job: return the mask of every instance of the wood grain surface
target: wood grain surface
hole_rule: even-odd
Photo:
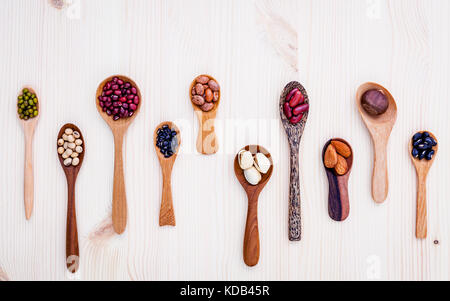
[[[435,280],[450,280],[450,136],[448,116],[450,109],[450,2],[446,0],[254,0],[132,0],[83,0],[63,10],[54,9],[46,0],[2,0],[0,15],[0,82],[0,125],[3,141],[0,151],[0,280]],[[123,148],[124,172],[127,187],[128,223],[125,233],[117,236],[112,226],[112,207],[114,140],[110,130],[95,108],[94,96],[99,82],[113,74],[125,74],[138,83],[144,100],[139,113],[125,136]],[[381,84],[391,92],[398,104],[398,117],[387,148],[390,189],[384,204],[374,204],[371,194],[373,151],[371,139],[355,105],[355,93],[360,84],[370,81]],[[298,81],[305,87],[311,100],[311,110],[299,150],[299,168],[302,203],[302,241],[290,243],[287,232],[290,168],[289,147],[279,114],[279,95],[289,81]],[[259,197],[258,217],[261,253],[258,265],[250,269],[241,258],[248,203],[245,192],[235,177],[232,163],[238,150],[249,143],[263,145],[270,151],[276,167],[270,180]],[[89,148],[75,187],[80,259],[80,269],[73,275],[65,266],[66,209],[67,185],[56,155],[55,138],[61,125],[68,122],[79,125]],[[333,222],[327,212],[328,183],[321,156],[322,147],[330,137],[343,137],[352,144],[355,155],[350,181],[351,213],[344,223]],[[222,98],[215,125],[220,148],[214,156],[199,155],[196,151],[198,123],[187,94],[192,79],[203,73],[211,74],[220,81]],[[172,177],[172,192],[176,205],[177,227],[158,227],[162,186],[161,170],[154,152],[152,134],[155,127],[164,120],[175,121],[183,134],[183,142]],[[24,218],[23,192],[24,144],[23,131],[16,115],[16,96],[23,86],[34,86],[41,101],[40,118],[34,140],[35,199],[33,213],[29,221]],[[407,152],[411,134],[424,129],[431,130],[439,139],[439,153],[427,177],[428,236],[421,241],[415,238],[416,198],[416,173]]]

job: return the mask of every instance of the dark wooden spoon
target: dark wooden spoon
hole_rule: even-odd
[[[180,132],[177,126],[172,122],[167,121],[159,124],[156,128],[154,132],[154,138],[153,138],[155,150],[161,166],[163,181],[162,197],[160,210],[159,225],[162,226],[174,226],[176,225],[172,194],[171,185],[171,179],[172,169],[175,161],[177,157],[178,152],[180,148],[181,140]],[[162,128],[164,125],[168,125],[170,129],[176,131],[177,135],[175,137],[177,140],[177,147],[172,156],[168,158],[165,158],[156,145],[157,139],[157,133],[158,129]]]
[[[78,174],[83,162],[86,150],[86,143],[79,128],[73,124],[68,123],[61,128],[58,134],[57,140],[61,138],[64,132],[68,127],[80,133],[80,138],[83,142],[83,151],[78,157],[80,161],[77,166],[65,166],[63,162],[64,160],[58,153],[58,158],[66,176],[68,188],[68,198],[67,217],[66,240],[66,264],[70,272],[74,273],[78,270],[79,264],[79,250],[76,218],[75,195],[75,185]]]
[[[289,204],[289,240],[293,241],[297,241],[301,240],[301,204],[300,191],[299,168],[299,148],[302,135],[305,127],[309,112],[305,112],[301,121],[294,125],[290,123],[284,113],[283,106],[285,102],[285,98],[292,89],[298,88],[304,96],[304,102],[309,104],[309,99],[306,91],[300,83],[294,81],[287,84],[280,97],[279,108],[282,123],[287,135],[290,148],[290,181]]]
[[[325,168],[329,184],[328,211],[331,218],[336,221],[344,221],[348,217],[350,208],[349,202],[348,187],[348,180],[351,172],[353,161],[353,150],[348,142],[343,139],[339,138],[330,139],[324,146],[322,156],[322,160],[324,160],[326,150],[331,143],[331,141],[339,141],[345,143],[351,150],[351,155],[346,159],[348,167],[348,172],[344,175],[338,175],[335,171],[324,166]]]
[[[270,160],[271,166],[266,174],[261,174],[262,177],[260,182],[256,185],[249,184],[245,178],[244,171],[239,167],[238,155],[236,155],[234,162],[234,168],[236,176],[246,192],[248,199],[248,208],[246,226],[245,231],[243,252],[244,262],[249,266],[254,266],[259,262],[260,249],[258,223],[257,213],[258,203],[258,198],[260,193],[271,177],[273,170],[273,162],[270,153],[264,148],[258,145],[250,145],[242,148],[249,151],[253,154],[255,154],[259,152],[263,154]]]

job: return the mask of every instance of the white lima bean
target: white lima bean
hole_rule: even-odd
[[[68,166],[72,164],[72,158],[69,158],[65,159],[63,163],[64,163],[65,166]]]

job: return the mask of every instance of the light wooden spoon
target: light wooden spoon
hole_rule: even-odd
[[[362,85],[357,89],[356,100],[357,106],[363,120],[371,135],[374,148],[374,162],[372,182],[372,194],[373,200],[377,203],[383,203],[386,199],[388,195],[388,185],[389,187],[387,164],[387,147],[390,135],[397,118],[397,106],[393,97],[387,89],[378,84],[369,82]],[[381,90],[386,96],[389,102],[389,106],[386,112],[379,116],[372,116],[365,111],[361,104],[361,99],[365,92],[372,89]]]
[[[70,128],[80,133],[80,138],[83,142],[83,151],[78,157],[80,161],[77,166],[64,166],[64,160],[58,153],[58,158],[66,176],[68,188],[67,224],[66,229],[66,262],[68,270],[73,273],[77,272],[79,265],[79,249],[77,228],[75,198],[75,186],[78,174],[83,162],[86,150],[86,142],[83,137],[82,133],[78,127],[73,124],[68,123],[61,128],[58,134],[57,140],[61,138],[67,128]],[[58,148],[57,143],[55,148]]]
[[[18,114],[19,121],[22,125],[24,131],[25,143],[25,152],[24,175],[24,200],[25,214],[27,221],[31,218],[34,202],[34,184],[33,161],[33,151],[32,149],[35,130],[37,124],[41,113],[40,110],[40,100],[37,94],[32,88],[28,87],[23,87],[27,89],[32,93],[36,95],[37,100],[38,98],[38,102],[36,106],[38,111],[38,116],[34,117],[27,120],[20,119]]]
[[[435,151],[435,153],[430,161],[424,159],[420,160],[412,156],[412,138],[409,142],[409,153],[412,161],[415,167],[417,175],[417,193],[416,226],[416,237],[419,239],[425,239],[427,236],[427,211],[426,188],[426,181],[429,170],[431,167],[437,154],[439,143],[431,149]],[[434,140],[438,142],[435,136],[431,132],[427,131]]]
[[[329,184],[328,211],[331,218],[336,221],[344,221],[349,215],[350,207],[348,191],[348,181],[351,171],[353,162],[353,158],[354,154],[350,144],[343,139],[339,138],[333,138],[326,143],[323,149],[322,160],[324,160],[326,150],[331,143],[331,141],[339,141],[345,143],[349,147],[351,151],[351,155],[347,158],[346,158],[348,169],[347,173],[343,175],[338,175],[335,171],[324,166],[325,168]]]
[[[301,138],[308,118],[309,112],[305,112],[300,122],[294,125],[290,123],[284,113],[283,106],[285,102],[285,98],[292,89],[298,88],[304,96],[304,102],[309,104],[309,99],[306,90],[300,83],[294,81],[287,84],[280,97],[279,107],[281,119],[284,128],[287,135],[290,148],[290,180],[289,203],[289,241],[301,241],[301,205],[300,190],[299,167],[299,150]]]
[[[110,127],[114,137],[115,149],[114,176],[112,208],[112,215],[113,227],[116,233],[121,234],[125,231],[127,220],[127,208],[126,191],[124,178],[123,161],[123,142],[126,131],[137,115],[142,105],[142,99],[139,87],[137,85],[134,81],[127,77],[122,75],[114,75],[104,80],[98,87],[96,94],[96,102],[97,110],[105,121]],[[136,88],[140,101],[135,112],[134,112],[133,116],[126,118],[120,118],[119,120],[115,121],[103,111],[99,104],[98,98],[102,93],[103,86],[115,77],[117,77],[125,82],[129,82]]]
[[[173,201],[171,187],[171,177],[173,165],[176,159],[181,142],[181,138],[179,129],[174,123],[170,122],[163,122],[157,126],[154,132],[154,144],[157,156],[161,165],[163,180],[162,198],[160,211],[159,224],[161,226],[167,226],[165,225],[176,226],[175,215],[173,205]],[[165,158],[156,145],[157,141],[157,133],[158,129],[162,128],[164,125],[168,125],[171,130],[175,130],[177,134],[173,139],[177,139],[177,147],[174,151],[172,156],[168,158]]]
[[[273,162],[270,153],[264,148],[258,145],[250,145],[242,148],[249,151],[253,154],[262,153],[270,160],[271,166],[267,173],[262,175],[261,181],[256,185],[249,184],[245,178],[244,171],[239,167],[238,155],[236,155],[234,162],[234,168],[236,176],[246,192],[248,199],[248,208],[247,217],[244,240],[243,252],[244,262],[249,266],[254,266],[259,262],[260,249],[258,223],[257,213],[258,205],[258,198],[260,193],[271,177],[273,170]]]
[[[196,144],[197,152],[207,155],[215,154],[218,150],[219,145],[218,144],[217,137],[215,132],[215,128],[214,124],[221,97],[221,90],[219,90],[219,97],[218,101],[214,103],[214,107],[211,111],[207,112],[202,111],[198,106],[191,102],[191,96],[192,98],[191,92],[193,87],[196,82],[196,79],[194,79],[191,84],[189,90],[189,98],[195,112],[198,118],[199,124],[199,130]],[[197,78],[200,76],[206,76],[212,79],[218,83],[216,79],[209,75],[200,75],[195,78]]]

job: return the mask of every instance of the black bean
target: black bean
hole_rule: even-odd
[[[425,158],[426,154],[427,154],[427,150],[424,150],[420,152],[419,156],[419,160],[423,160],[421,159]]]
[[[421,145],[423,141],[421,138],[417,140],[413,143],[414,148],[415,147],[417,147],[420,143]]]
[[[431,135],[427,132],[423,132],[422,137],[423,138],[431,137],[429,136]]]
[[[426,153],[426,158],[427,160],[431,160],[435,152],[434,150],[430,150],[432,151],[428,151],[427,155]]]
[[[413,137],[413,141],[416,141],[422,137],[422,133],[416,133]]]
[[[419,151],[415,148],[413,148],[412,152],[412,156],[416,158],[418,157],[419,153]]]
[[[425,144],[420,144],[416,147],[419,151],[423,150],[427,150],[431,148],[431,145]]]

